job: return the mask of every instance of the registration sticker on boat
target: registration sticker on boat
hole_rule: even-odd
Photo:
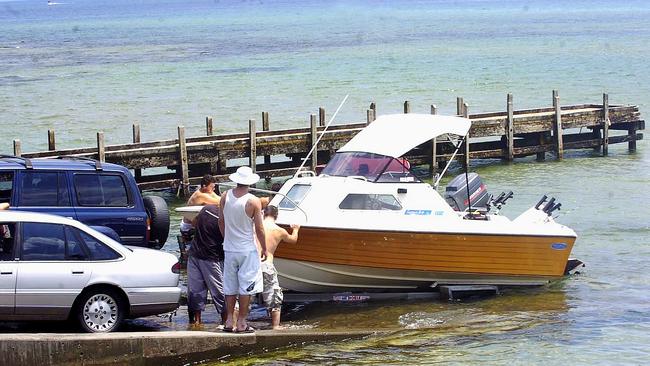
[[[404,214],[407,215],[431,215],[433,211],[429,210],[406,210]]]
[[[552,243],[551,247],[555,250],[563,250],[567,248],[567,245],[564,243]]]
[[[364,295],[336,295],[334,296],[333,297],[333,301],[348,302],[360,302],[365,301],[370,299],[370,296]]]

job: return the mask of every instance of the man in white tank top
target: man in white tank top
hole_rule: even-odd
[[[247,324],[247,319],[251,295],[262,292],[263,288],[262,273],[260,269],[260,259],[265,262],[267,253],[260,199],[249,193],[249,186],[256,183],[259,179],[259,175],[253,173],[251,167],[243,167],[237,168],[237,172],[230,175],[230,179],[237,184],[236,188],[224,192],[221,197],[219,224],[221,230],[224,234],[224,264],[223,287],[226,301],[227,317],[224,327],[224,332],[252,332],[255,330]],[[233,316],[237,297],[239,297],[239,312],[235,330],[233,328],[234,321]],[[258,253],[255,237],[256,235],[261,247],[261,253]]]

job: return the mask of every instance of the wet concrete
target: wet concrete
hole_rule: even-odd
[[[332,331],[298,330],[287,329],[278,331],[261,330],[254,333],[242,334],[202,331],[119,332],[106,334],[35,333],[21,334],[3,334],[0,344],[0,353],[3,365],[155,365],[179,365],[207,360],[216,360],[231,356],[254,353],[317,342],[339,341],[370,336],[377,333],[366,330]]]
[[[216,360],[228,357],[317,342],[339,341],[370,336],[378,332],[367,330],[324,331],[288,324],[285,330],[269,330],[269,320],[262,308],[252,308],[249,324],[258,329],[255,333],[242,334],[226,333],[221,330],[219,314],[210,305],[202,317],[204,323],[197,326],[188,324],[187,307],[181,307],[174,313],[163,316],[154,316],[126,321],[118,331],[110,334],[90,334],[80,333],[74,324],[63,322],[44,322],[0,323],[0,364],[5,365],[152,365],[178,365],[207,360]]]

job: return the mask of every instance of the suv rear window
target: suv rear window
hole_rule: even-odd
[[[11,199],[12,190],[13,186],[13,180],[14,172],[0,172],[0,203],[9,203]]]
[[[129,198],[126,185],[121,176],[117,175],[101,174],[75,174],[74,179],[74,184],[78,202],[80,206],[107,207],[125,207],[129,205]]]
[[[24,172],[20,191],[19,206],[46,206],[50,207],[63,206],[70,206],[70,201],[67,188],[67,184],[64,173],[50,172]]]

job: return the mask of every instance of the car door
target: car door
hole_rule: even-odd
[[[15,232],[15,223],[5,222],[0,222],[0,318],[4,315],[14,315],[15,293],[17,266],[14,253]]]
[[[26,222],[21,224],[20,250],[16,283],[15,315],[31,315],[56,319],[66,317],[74,301],[88,282],[92,273],[92,268],[89,263],[87,253],[80,241],[67,226],[59,224],[34,222]]]
[[[117,172],[104,172],[100,173],[90,172],[75,172],[73,178],[75,209],[78,220],[88,225],[95,226],[106,226],[116,231],[124,245],[144,245],[147,225],[147,217],[145,212],[135,204],[135,198],[123,176]]]
[[[76,214],[74,208],[72,207],[67,176],[65,172],[61,172],[42,170],[24,170],[19,172],[17,179],[17,186],[14,190],[14,202],[12,209],[22,210],[45,213],[76,219]]]

